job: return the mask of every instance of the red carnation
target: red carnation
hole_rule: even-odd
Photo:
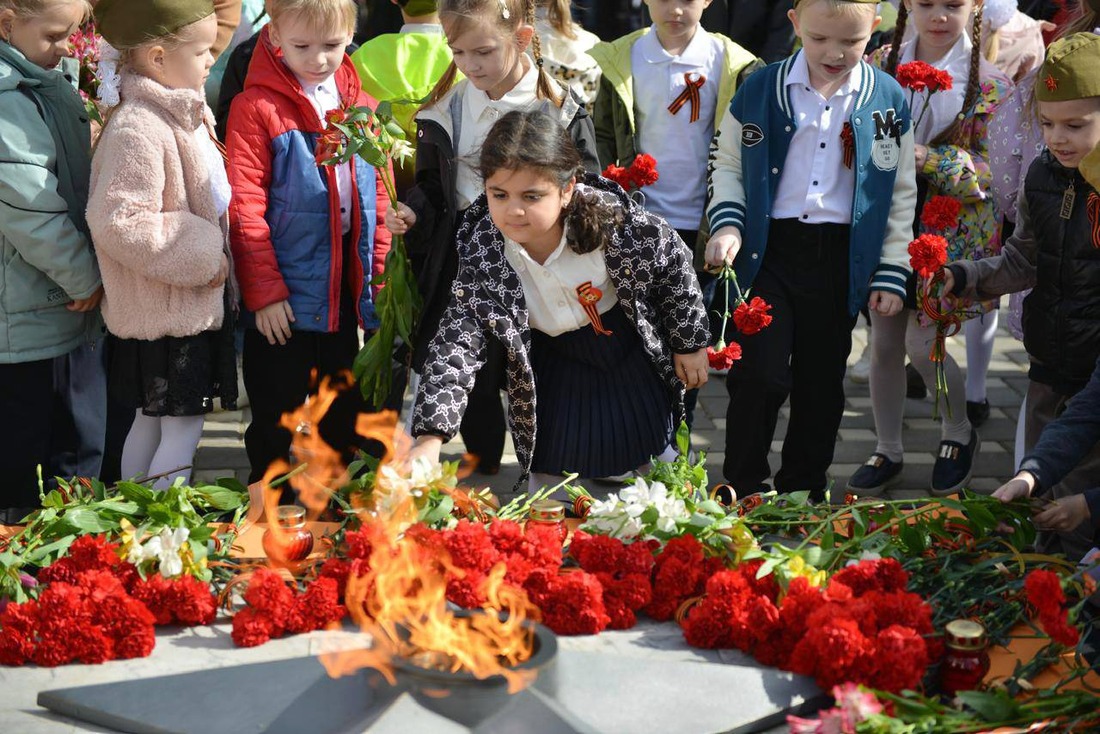
[[[659,178],[656,166],[656,160],[648,154],[641,154],[636,157],[627,170],[631,184],[636,188],[640,188],[655,183]]]
[[[873,667],[869,680],[872,687],[894,693],[917,688],[929,663],[927,647],[924,638],[911,628],[895,624],[891,625],[880,631],[875,639],[876,647],[873,657]]]
[[[925,228],[934,231],[950,231],[958,227],[961,202],[957,199],[947,196],[937,195],[932,197],[925,203],[921,213],[921,222]]]
[[[1068,647],[1074,647],[1079,640],[1079,630],[1068,622],[1068,614],[1065,608],[1066,599],[1058,575],[1053,572],[1041,569],[1037,569],[1030,572],[1025,578],[1025,591],[1028,602],[1037,610],[1040,625],[1052,640]]]
[[[894,75],[900,86],[918,92],[926,90],[933,92],[951,90],[953,81],[951,76],[948,72],[936,68],[924,62],[914,61],[899,65]]]
[[[737,307],[732,315],[735,324],[738,330],[746,336],[756,334],[772,322],[773,317],[768,313],[773,307],[760,297],[753,297],[748,303],[742,301]]]
[[[451,530],[443,535],[444,545],[455,566],[464,569],[475,570],[486,574],[500,559],[500,554],[494,546],[488,531],[484,525],[463,519]]]
[[[252,647],[264,644],[273,637],[274,625],[269,615],[254,608],[248,607],[239,611],[234,615],[231,635],[234,642],[238,647]]]
[[[820,687],[825,690],[845,682],[863,680],[869,656],[873,649],[873,644],[863,633],[855,620],[845,617],[835,617],[810,628],[794,648],[789,663],[792,672],[813,676]]]
[[[606,628],[611,621],[603,602],[603,588],[596,577],[583,571],[579,571],[563,574],[541,569],[532,573],[525,586],[531,599],[541,610],[544,624],[559,635],[580,635],[595,634]]]
[[[336,579],[328,578],[319,578],[309,584],[304,593],[296,597],[294,605],[287,617],[287,630],[292,633],[303,633],[321,629],[343,618],[346,609],[339,603]]]
[[[735,342],[731,342],[717,350],[713,347],[708,346],[706,351],[709,364],[712,369],[721,370],[730,368],[734,362],[741,359],[742,353],[740,345]],[[770,320],[770,316],[766,317]]]
[[[910,265],[923,278],[931,278],[947,263],[947,241],[939,235],[923,234],[909,243]]]
[[[603,177],[617,184],[625,190],[629,188],[630,183],[626,168],[614,164],[610,164],[601,172]]]

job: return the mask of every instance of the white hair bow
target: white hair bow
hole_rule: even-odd
[[[97,99],[107,107],[117,106],[120,102],[120,90],[121,78],[117,68],[120,60],[120,52],[112,46],[106,40],[100,39],[99,44],[99,60],[97,65],[96,74],[99,84],[97,91]]]

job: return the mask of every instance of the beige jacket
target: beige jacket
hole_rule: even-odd
[[[104,288],[103,315],[110,332],[118,337],[152,340],[167,336],[188,336],[221,326],[223,318],[223,287],[206,285],[218,275],[225,249],[225,232],[216,214],[205,157],[193,133],[208,114],[201,92],[168,89],[145,77],[127,73],[122,79],[122,103],[114,112],[99,139],[93,160],[87,217],[101,271]]]

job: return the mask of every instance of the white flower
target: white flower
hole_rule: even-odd
[[[127,556],[127,561],[135,566],[139,566],[145,559],[145,552],[141,542],[141,530],[136,530],[130,540],[130,544]]]
[[[655,504],[659,514],[657,521],[657,529],[666,533],[671,533],[675,531],[679,522],[690,519],[690,515],[683,500],[675,497],[667,497],[662,501]]]
[[[642,525],[638,517],[644,510],[644,506],[633,504],[629,505],[621,501],[615,494],[611,494],[607,500],[593,502],[586,518],[585,527],[598,533],[622,539],[632,539],[638,536],[642,530]]]
[[[170,578],[180,575],[183,570],[183,563],[180,552],[189,535],[189,530],[185,528],[170,529],[165,527],[158,535],[152,537],[143,547],[142,561],[159,560],[159,573],[165,578]]]

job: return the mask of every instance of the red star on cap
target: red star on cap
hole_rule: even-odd
[[[1052,75],[1048,75],[1045,81],[1048,90],[1052,92],[1057,90],[1058,85],[1058,80]]]

